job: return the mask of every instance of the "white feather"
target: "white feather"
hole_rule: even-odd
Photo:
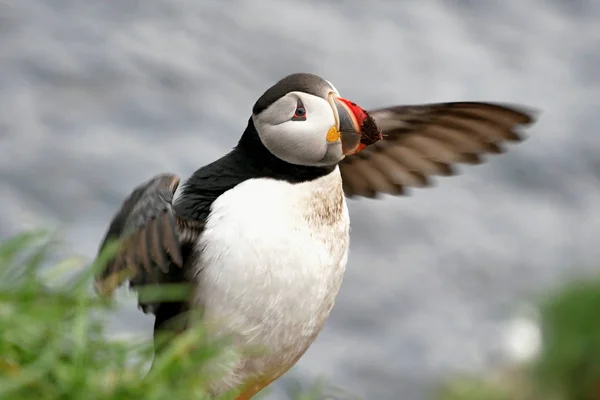
[[[271,380],[281,375],[297,361],[315,339],[328,317],[341,284],[347,260],[349,240],[349,216],[343,193],[339,168],[331,173],[314,181],[295,184],[269,179],[255,179],[244,182],[221,196],[213,203],[205,231],[197,244],[201,254],[196,271],[197,289],[194,298],[195,304],[203,308],[205,321],[217,335],[232,334],[238,345],[252,347],[262,352],[255,356],[246,356],[238,361],[223,359],[219,361],[221,367],[234,369],[226,377],[212,381],[213,391],[217,393],[256,377]]]

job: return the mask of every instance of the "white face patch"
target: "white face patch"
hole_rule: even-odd
[[[333,165],[344,158],[340,141],[331,143],[327,141],[327,135],[330,128],[335,125],[334,111],[326,99],[302,92],[290,92],[278,100],[258,115],[253,115],[253,121],[262,142],[269,151],[279,158],[287,162],[300,165],[311,166]],[[304,120],[294,120],[293,118],[300,102],[306,112]]]

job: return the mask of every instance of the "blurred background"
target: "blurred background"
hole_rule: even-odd
[[[254,101],[277,80],[292,72],[314,72],[331,81],[343,95],[368,109],[386,105],[465,100],[497,101],[529,105],[542,112],[528,139],[482,166],[461,168],[461,176],[438,179],[436,188],[414,190],[409,197],[351,201],[352,241],[348,271],[334,311],[323,333],[294,369],[274,385],[270,400],[283,399],[282,390],[292,380],[308,384],[321,377],[365,399],[428,399],[442,377],[450,373],[486,370],[522,354],[535,339],[518,321],[526,304],[569,276],[592,273],[599,253],[595,233],[600,229],[600,214],[593,211],[600,201],[600,183],[597,156],[600,96],[600,3],[589,0],[496,2],[422,0],[418,2],[356,1],[116,0],[0,0],[0,239],[30,227],[51,227],[62,232],[64,253],[93,258],[111,217],[134,186],[160,172],[174,172],[184,177],[233,148],[244,129]],[[125,292],[126,305],[110,323],[115,333],[151,338],[152,320],[136,310],[134,296]]]

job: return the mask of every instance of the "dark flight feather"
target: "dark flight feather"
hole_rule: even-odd
[[[454,102],[433,104],[398,106],[378,109],[368,112],[375,120],[383,135],[383,139],[354,155],[348,156],[339,164],[344,186],[344,191],[347,197],[359,196],[373,198],[383,193],[394,195],[406,195],[405,187],[419,187],[430,186],[430,177],[436,175],[445,176],[454,175],[454,164],[478,164],[483,162],[482,155],[503,153],[502,145],[508,142],[516,142],[522,140],[517,129],[535,122],[531,113],[514,106],[477,102]]]

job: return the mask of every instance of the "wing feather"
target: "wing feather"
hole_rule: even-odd
[[[347,196],[377,197],[380,193],[403,195],[406,187],[424,187],[430,184],[429,177],[436,175],[449,176],[454,174],[454,164],[478,164],[483,162],[482,156],[486,154],[499,154],[505,151],[503,144],[510,142],[518,142],[523,140],[517,129],[533,123],[535,119],[532,113],[516,106],[477,102],[456,102],[416,105],[396,106],[369,111],[384,135],[382,140],[354,155],[348,156],[339,163],[344,186],[344,190]]]
[[[109,294],[128,279],[132,286],[152,285],[171,282],[170,274],[174,272],[180,275],[180,271],[172,271],[185,267],[182,252],[182,245],[193,242],[203,229],[203,223],[199,221],[188,221],[177,216],[173,208],[173,196],[180,182],[180,178],[172,174],[164,174],[155,177],[136,188],[124,202],[112,220],[98,253],[102,252],[111,241],[119,241],[118,250],[96,277],[96,290],[102,294]]]

